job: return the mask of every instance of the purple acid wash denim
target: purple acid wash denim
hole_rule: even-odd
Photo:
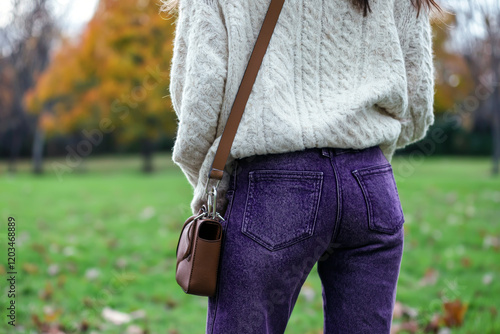
[[[206,333],[217,334],[271,333],[276,334],[284,332],[302,286],[316,262],[321,281],[324,310],[324,333],[363,334],[384,334],[390,331],[403,248],[404,217],[391,165],[377,145],[363,150],[328,148],[311,148],[301,151],[254,156],[235,160],[229,188],[226,194],[228,204],[223,223],[224,232],[216,295],[208,298]]]

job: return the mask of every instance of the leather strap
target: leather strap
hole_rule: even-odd
[[[209,173],[208,178],[220,180],[222,179],[224,167],[228,159],[231,147],[244,110],[263,59],[278,19],[285,0],[271,0],[270,4],[255,44],[239,88],[225,127],[211,167]]]

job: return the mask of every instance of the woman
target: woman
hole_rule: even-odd
[[[422,139],[433,122],[433,70],[429,10],[437,5],[431,0],[286,0],[238,128],[218,191],[217,209],[224,215],[224,235],[216,295],[208,300],[207,333],[283,333],[302,285],[315,264],[321,279],[324,307],[324,333],[389,333],[403,248],[404,218],[390,162],[395,150]],[[207,175],[270,0],[180,0],[171,68],[170,95],[179,123],[172,159],[183,171],[194,190],[191,208],[194,215],[206,200]],[[164,0],[163,10],[175,10],[178,2]]]

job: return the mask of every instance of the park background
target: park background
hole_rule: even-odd
[[[186,295],[175,282],[175,249],[181,226],[189,213],[192,190],[181,170],[170,161],[177,121],[168,94],[169,72],[176,16],[159,13],[159,2],[147,0],[105,0],[85,2],[81,0],[2,0],[0,7],[0,229],[0,248],[5,252],[0,263],[1,287],[0,296],[0,333],[202,333],[205,325],[206,297]],[[394,315],[393,333],[500,333],[500,179],[498,175],[500,141],[500,4],[496,1],[440,1],[445,12],[432,16],[436,76],[435,123],[424,140],[397,152],[392,164],[405,214],[405,246]],[[323,316],[320,281],[314,268],[302,289],[286,333],[321,333]],[[8,326],[7,239],[8,216],[16,218],[16,327]],[[71,18],[80,17],[91,7],[89,19],[72,26]]]

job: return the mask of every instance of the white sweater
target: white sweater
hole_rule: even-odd
[[[286,0],[261,66],[236,134],[218,191],[218,212],[224,212],[227,204],[225,197],[233,160],[249,156],[295,151],[316,147],[364,148],[379,145],[390,163],[395,149],[422,139],[433,122],[434,76],[431,32],[428,13],[422,9],[418,18],[410,0],[370,0],[372,11],[365,17],[352,4],[352,0]],[[191,208],[194,214],[206,200],[205,187],[216,150],[266,12],[271,0],[180,0],[179,13],[177,17],[170,76],[170,97],[178,119],[176,139],[171,158],[185,174],[194,191]]]

